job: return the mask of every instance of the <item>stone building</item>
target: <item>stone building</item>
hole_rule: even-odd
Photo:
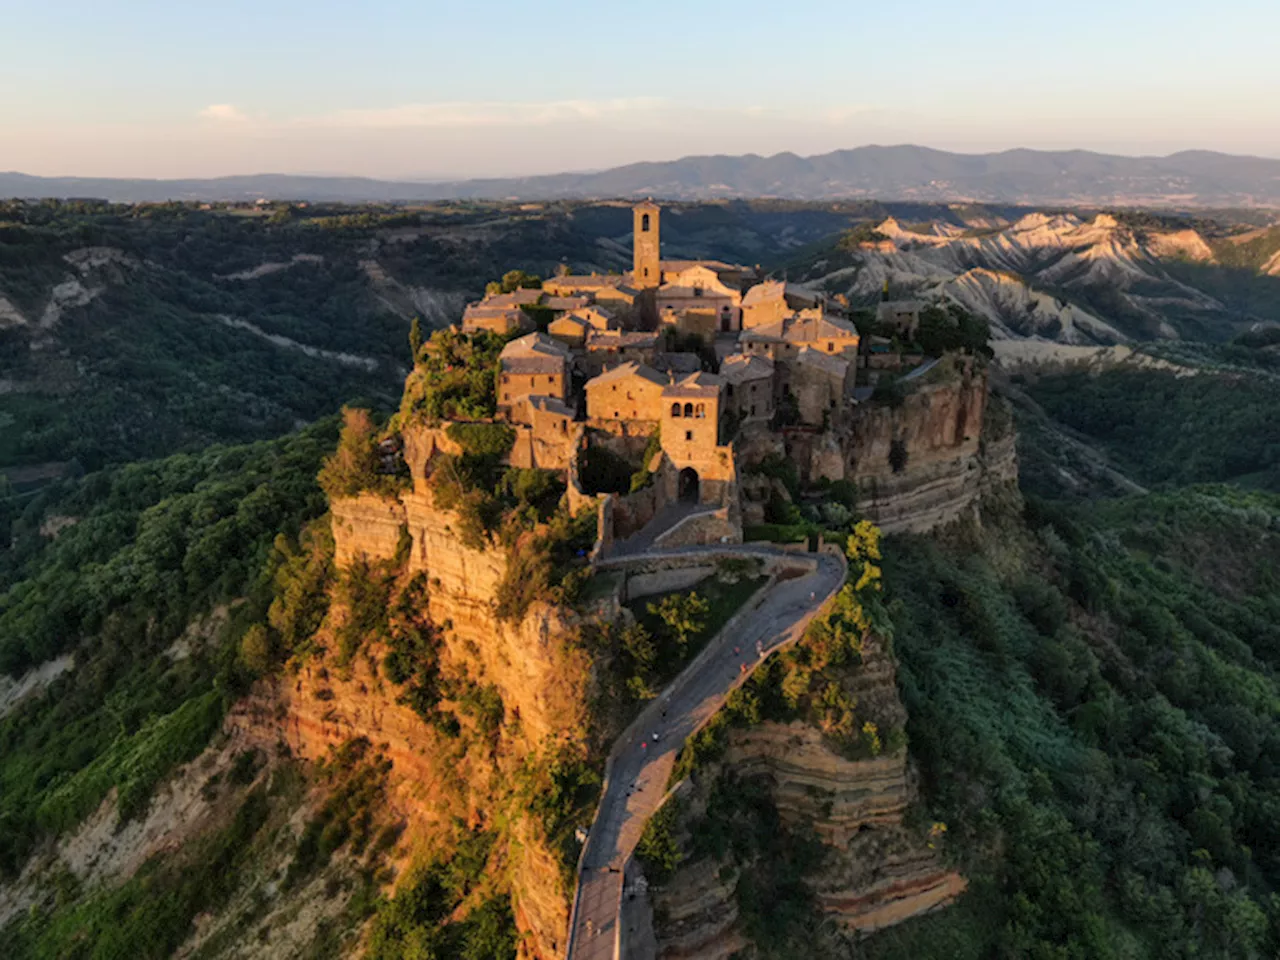
[[[783,281],[766,281],[757,284],[748,289],[742,300],[742,329],[746,330],[773,325],[804,311],[817,311],[817,315],[823,315],[825,299],[822,295]]]
[[[462,319],[462,331],[468,333],[489,332],[504,336],[524,330],[532,329],[533,323],[526,312],[517,307],[492,306],[480,302],[466,306]]]
[[[570,353],[564,345],[545,335],[538,333],[531,333],[508,343],[501,352],[497,402],[499,410],[509,414],[513,406],[523,397],[546,396],[564,402],[569,398],[570,374]]]
[[[710,306],[690,308],[678,311],[668,304],[662,311],[659,317],[660,326],[664,329],[670,329],[684,337],[696,337],[707,345],[713,344],[722,324],[721,316],[715,308]]]
[[[633,261],[632,282],[638,290],[651,290],[657,288],[662,281],[660,238],[660,207],[650,201],[645,201],[633,207]]]
[[[721,366],[719,374],[724,383],[724,405],[736,413],[740,421],[767,420],[772,417],[774,410],[774,388],[775,366],[768,358],[739,353],[727,357]]]
[[[549,322],[547,329],[547,334],[570,348],[577,347],[584,347],[586,339],[593,328],[587,321],[571,313],[567,313]]]
[[[694,310],[711,312],[716,319],[717,329],[722,332],[734,332],[741,329],[741,313],[742,291],[734,282],[741,270],[715,261],[669,261],[663,264],[663,282],[656,292],[655,305],[660,317],[668,313],[677,315]]]
[[[893,335],[904,341],[911,341],[915,339],[918,330],[922,305],[916,301],[884,301],[877,306],[877,319],[880,330],[891,331]]]
[[[840,410],[850,386],[850,373],[855,369],[849,358],[824,352],[806,346],[796,355],[789,387],[796,399],[801,422],[810,426],[823,426],[833,414]]]
[[[581,359],[581,366],[589,376],[593,376],[619,363],[632,362],[651,365],[659,351],[659,333],[639,331],[592,330],[587,333],[585,344],[585,354]]]
[[[677,496],[682,500],[697,502],[719,502],[724,496],[723,486],[735,477],[732,448],[718,444],[723,380],[717,375],[700,372],[686,376],[666,386],[661,394],[662,416],[660,422],[662,450],[677,472]]]
[[[860,337],[855,327],[846,321],[824,317],[817,308],[803,311],[781,321],[744,331],[738,339],[743,351],[751,355],[764,356],[776,362],[792,361],[802,349],[808,348],[831,355],[855,358],[857,353]]]
[[[669,385],[669,379],[648,366],[634,362],[627,362],[614,367],[589,381],[585,387],[587,415],[590,420],[621,420],[655,422],[661,419],[663,390]]]

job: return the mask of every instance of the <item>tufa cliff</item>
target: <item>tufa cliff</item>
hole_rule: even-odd
[[[416,582],[425,592],[424,614],[439,632],[440,710],[452,712],[461,723],[461,735],[425,721],[378,665],[387,652],[376,644],[346,664],[334,663],[332,633],[341,628],[344,610],[331,614],[318,645],[331,651],[310,659],[300,672],[277,686],[274,724],[281,739],[300,756],[319,759],[331,746],[362,736],[379,746],[390,761],[397,804],[408,813],[410,836],[427,848],[456,820],[502,833],[488,871],[508,886],[524,957],[551,960],[563,954],[571,893],[562,858],[542,820],[530,813],[530,785],[559,758],[585,756],[590,658],[577,644],[577,617],[565,607],[535,600],[519,618],[500,618],[495,603],[512,557],[527,540],[506,548],[493,542],[478,550],[464,543],[457,514],[436,507],[427,479],[429,459],[448,444],[442,432],[423,428],[406,434],[404,447],[414,486],[396,497],[367,494],[330,500],[336,566],[395,578],[392,596]],[[469,714],[465,700],[480,690],[488,699],[487,718]]]
[[[834,922],[837,937],[868,933],[950,904],[966,887],[964,879],[944,865],[928,829],[908,827],[903,821],[916,795],[905,746],[888,744],[878,754],[854,759],[844,755],[815,726],[799,721],[788,723],[769,722],[732,730],[724,757],[696,773],[681,789],[677,831],[685,848],[695,847],[693,835],[714,830],[726,791],[735,807],[750,804],[753,792],[762,792],[788,836],[785,844],[799,846],[808,843],[821,851],[803,878],[818,916]],[[766,876],[780,869],[776,860],[737,843],[723,856],[696,856],[683,862],[672,877],[654,888],[653,905],[659,958],[717,960],[735,955],[759,936],[760,917],[744,917]],[[897,694],[894,657],[872,635],[864,641],[861,665],[842,684],[857,701],[859,718],[871,718],[880,731],[900,730],[906,715]],[[813,956],[822,956],[835,946],[813,933]]]

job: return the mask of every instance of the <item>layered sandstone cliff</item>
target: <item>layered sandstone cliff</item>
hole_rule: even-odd
[[[754,462],[773,451],[782,452],[797,465],[802,479],[809,482],[847,480],[857,487],[858,511],[888,533],[908,532],[921,533],[942,527],[971,511],[989,492],[1016,483],[1017,467],[1012,420],[1005,400],[989,395],[987,370],[962,358],[946,358],[923,382],[911,385],[899,405],[868,401],[849,408],[847,415],[824,431],[788,430],[784,440],[772,435],[761,437],[749,450]]]
[[[887,532],[928,532],[959,517],[995,488],[1016,482],[1017,469],[1012,422],[1004,400],[989,396],[986,370],[965,368],[939,383],[924,384],[910,392],[900,406],[862,405],[856,410],[844,449],[848,451],[849,478],[858,486],[860,511]]]
[[[686,784],[683,830],[695,830],[712,785],[722,770],[766,785],[784,826],[812,833],[827,850],[817,873],[805,878],[821,912],[849,933],[867,933],[947,905],[966,888],[963,878],[945,866],[925,831],[905,827],[903,818],[916,796],[905,747],[891,748],[879,755],[857,760],[840,755],[816,727],[798,721],[787,724],[767,723],[733,731],[724,758]],[[653,900],[660,957],[716,960],[732,955],[750,942],[740,924],[733,875],[751,866],[705,858],[683,864],[670,881],[655,890]],[[900,728],[906,716],[897,694],[894,659],[874,638],[867,638],[861,666],[843,685],[857,699],[859,717],[873,718],[882,732]]]
[[[425,835],[454,821],[502,827],[502,873],[509,883],[523,957],[552,960],[563,955],[572,890],[566,887],[558,854],[549,846],[541,825],[512,794],[511,784],[526,764],[545,767],[556,750],[581,747],[586,735],[590,658],[576,643],[577,622],[572,612],[549,603],[534,603],[517,623],[498,619],[494,600],[507,573],[509,552],[495,544],[476,551],[461,541],[456,514],[437,508],[426,478],[436,452],[455,452],[442,431],[423,429],[405,434],[405,454],[415,486],[397,497],[362,496],[336,499],[330,505],[336,564],[344,569],[360,556],[371,561],[391,559],[406,536],[408,551],[398,578],[402,584],[419,575],[426,580],[427,612],[442,637],[439,653],[442,676],[495,691],[502,700],[502,719],[495,737],[452,739],[438,732],[397,698],[400,691],[380,676],[374,665],[382,652],[375,648],[340,671],[320,659],[279,690],[276,724],[282,740],[302,756],[321,757],[329,746],[361,735],[386,748],[401,804],[410,812],[411,829]]]

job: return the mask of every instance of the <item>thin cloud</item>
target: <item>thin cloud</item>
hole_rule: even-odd
[[[657,98],[639,97],[602,100],[569,100],[540,102],[466,101],[402,105],[393,107],[343,111],[307,118],[301,118],[294,122],[301,126],[390,129],[539,126],[565,122],[602,120],[655,112],[666,102]]]
[[[204,119],[226,123],[244,123],[249,119],[245,114],[232,104],[212,104],[199,111],[199,116]]]

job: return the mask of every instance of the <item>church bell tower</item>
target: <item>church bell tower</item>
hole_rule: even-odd
[[[647,200],[635,205],[633,209],[634,229],[633,252],[633,282],[636,288],[642,290],[649,290],[657,288],[661,281],[661,262],[659,225],[660,207],[651,201]]]

